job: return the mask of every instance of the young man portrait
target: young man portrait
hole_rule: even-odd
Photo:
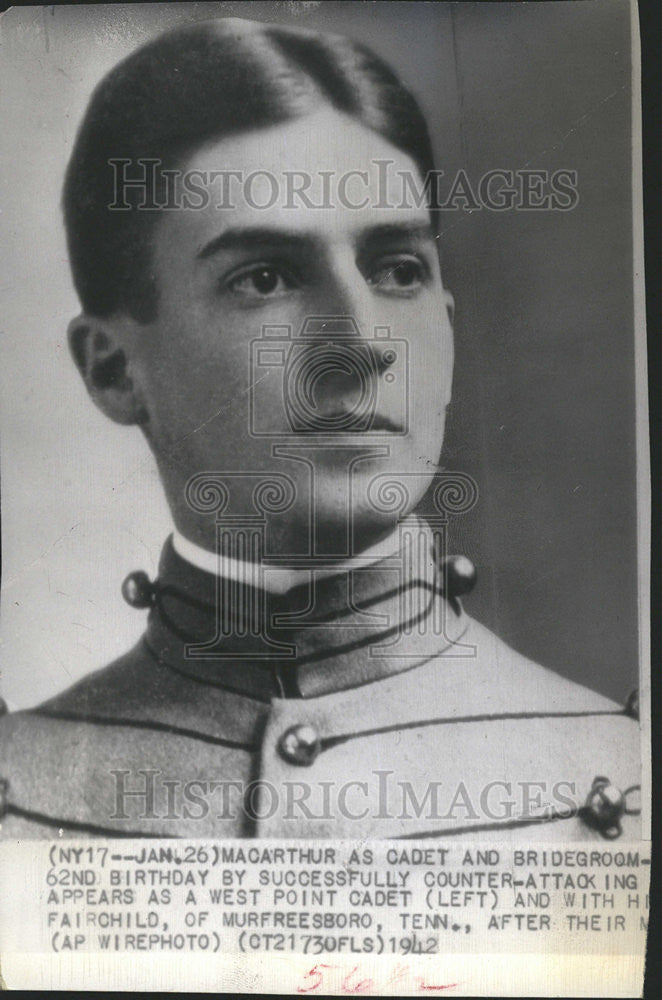
[[[173,525],[154,575],[130,566],[121,591],[137,616],[146,616],[145,632],[130,650],[34,706],[7,713],[0,722],[4,838],[115,835],[202,837],[443,837],[563,840],[638,838],[642,763],[636,698],[618,701],[526,657],[467,613],[462,603],[484,571],[451,545],[449,530],[480,502],[482,483],[441,457],[454,376],[453,301],[441,264],[448,182],[437,169],[425,115],[400,76],[364,44],[330,33],[235,17],[192,22],[158,34],[127,56],[102,79],[92,95],[69,157],[62,197],[69,263],[81,310],[68,324],[68,349],[92,402],[108,419],[143,434],[155,461]],[[536,204],[568,209],[573,201],[572,178],[558,175]],[[473,193],[461,177],[454,193],[494,200],[505,179],[494,175]]]

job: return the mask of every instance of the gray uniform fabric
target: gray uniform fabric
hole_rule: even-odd
[[[271,632],[270,641],[296,646],[296,659],[252,658],[256,638],[237,625],[217,641],[218,581],[182,560],[166,543],[145,637],[122,658],[36,709],[8,714],[0,722],[0,776],[4,793],[3,838],[46,838],[62,836],[438,838],[444,837],[558,840],[638,839],[639,834],[640,740],[638,723],[625,708],[524,658],[471,618],[421,570],[396,587],[388,562],[354,572],[349,602],[347,573],[316,583],[314,623],[305,612],[312,599],[307,587],[281,598],[262,598],[269,616],[297,613],[300,619]],[[191,644],[207,642],[206,656],[191,655]]]

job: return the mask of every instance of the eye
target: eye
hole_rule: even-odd
[[[412,256],[395,256],[381,260],[368,276],[368,282],[382,292],[389,294],[410,294],[417,291],[425,282],[427,275],[427,270],[424,264],[419,258]]]
[[[278,296],[294,287],[294,282],[282,269],[275,265],[259,264],[247,268],[236,274],[228,281],[226,286],[233,292],[244,297],[259,300]]]

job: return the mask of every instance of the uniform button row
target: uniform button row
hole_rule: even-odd
[[[301,766],[310,766],[317,758],[321,750],[321,741],[318,731],[313,725],[306,723],[292,726],[283,733],[279,742],[279,751],[282,758],[289,763]]]

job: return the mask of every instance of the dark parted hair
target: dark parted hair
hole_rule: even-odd
[[[115,173],[111,160],[160,160],[155,182],[159,187],[161,170],[177,169],[195,149],[209,141],[295,119],[327,104],[376,132],[413,159],[424,178],[434,165],[427,124],[416,101],[391,69],[366,47],[343,37],[232,18],[204,21],[169,31],[142,46],[113,68],[94,90],[74,145],[64,181],[63,206],[73,280],[84,310],[101,318],[122,310],[144,323],[154,318],[158,300],[151,264],[151,235],[160,211],[113,210]],[[123,196],[130,205],[144,196],[128,186]],[[151,193],[156,203],[164,201],[157,190]]]

